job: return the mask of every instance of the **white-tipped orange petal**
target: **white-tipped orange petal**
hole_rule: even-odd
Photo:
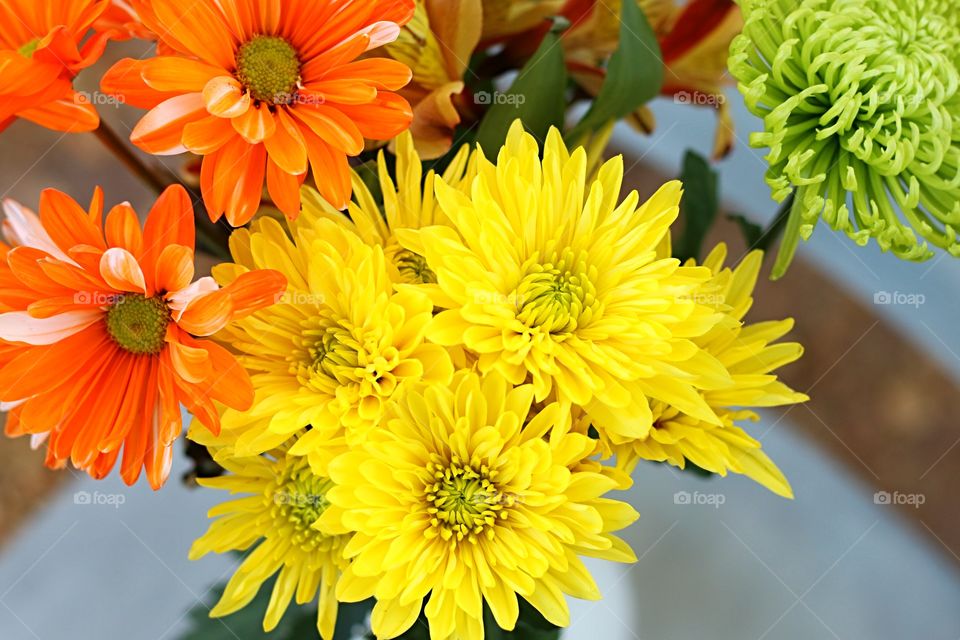
[[[103,318],[103,311],[98,309],[72,311],[46,318],[34,318],[24,311],[19,311],[0,314],[0,338],[9,342],[18,342],[36,346],[53,344],[80,332]]]
[[[184,380],[191,383],[199,383],[206,379],[213,372],[211,363],[206,350],[187,346],[175,341],[168,343],[174,370]]]
[[[233,305],[230,293],[222,289],[217,291],[196,297],[189,303],[180,316],[178,326],[192,335],[202,337],[211,335],[221,330],[231,321],[233,314]]]
[[[43,251],[60,260],[76,265],[56,244],[45,229],[36,213],[11,199],[5,199],[2,204],[5,217],[3,224],[4,235],[12,245],[29,247]]]
[[[244,91],[240,82],[231,76],[219,76],[209,81],[203,91],[203,100],[209,113],[222,118],[234,118],[245,114],[251,106],[251,97]]]
[[[382,21],[373,24],[360,32],[370,36],[370,43],[367,50],[371,50],[396,41],[401,32],[401,28],[397,23]]]
[[[145,295],[148,293],[144,274],[135,257],[127,249],[115,248],[110,248],[102,255],[100,263],[100,274],[108,285],[112,288],[120,291],[141,293]]]
[[[195,270],[193,261],[194,255],[190,248],[180,245],[169,245],[164,248],[157,261],[154,287],[158,292],[179,291],[189,286],[193,278]]]
[[[167,297],[167,301],[168,305],[173,312],[173,317],[174,321],[179,321],[184,311],[190,303],[199,296],[214,292],[220,288],[216,281],[211,277],[202,277],[188,286],[180,290],[171,292]]]

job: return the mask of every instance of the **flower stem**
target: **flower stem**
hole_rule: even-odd
[[[168,187],[181,181],[174,178],[166,177],[146,164],[142,160],[111,127],[102,120],[100,125],[94,132],[103,145],[110,151],[136,176],[159,195]],[[190,188],[184,185],[195,203],[196,235],[198,247],[215,257],[221,259],[229,259],[230,255],[227,242],[227,233],[222,231],[221,227],[209,221],[201,198]]]
[[[117,157],[128,169],[154,191],[158,194],[162,193],[173,181],[163,177],[144,163],[117,133],[102,120],[100,124],[94,133],[103,145]]]

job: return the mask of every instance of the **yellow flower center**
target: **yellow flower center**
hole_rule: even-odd
[[[119,346],[129,352],[140,355],[155,355],[161,352],[165,343],[166,331],[171,319],[170,309],[161,297],[148,298],[139,294],[124,294],[107,310],[106,321],[108,333]]]
[[[600,310],[593,281],[595,277],[595,269],[587,266],[583,255],[576,255],[569,249],[559,256],[555,255],[548,263],[530,265],[513,296],[517,306],[517,318],[528,327],[541,329],[554,334],[570,333],[587,324]]]
[[[399,252],[396,258],[396,263],[401,275],[406,283],[417,284],[437,283],[437,279],[436,274],[428,267],[425,257],[407,250]]]
[[[294,544],[307,552],[330,549],[335,543],[335,538],[312,528],[329,505],[326,495],[333,483],[328,479],[314,474],[306,461],[296,461],[283,474],[278,477],[275,485],[268,490],[265,497],[275,528]]]
[[[312,370],[321,373],[342,383],[349,381],[350,377],[347,373],[358,367],[358,355],[356,347],[351,345],[350,337],[347,331],[338,326],[326,328],[309,330],[304,334],[307,339],[313,338],[312,344],[308,344],[307,350],[312,360]]]
[[[427,469],[433,480],[426,488],[426,498],[429,504],[428,511],[432,516],[431,524],[439,533],[443,539],[457,542],[466,539],[475,544],[477,536],[484,533],[492,539],[494,532],[493,527],[498,519],[507,519],[508,513],[505,509],[515,504],[515,498],[501,491],[494,482],[497,472],[476,460],[467,465],[455,457],[448,464],[438,459],[429,463]]]
[[[247,42],[240,47],[236,57],[237,77],[254,99],[271,105],[292,103],[301,78],[301,65],[299,57],[293,46],[283,38],[275,36],[260,35]]]

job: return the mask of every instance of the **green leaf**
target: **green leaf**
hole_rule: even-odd
[[[540,140],[544,140],[551,126],[562,127],[565,119],[567,76],[563,51],[556,28],[546,35],[537,51],[522,69],[507,93],[487,92],[477,93],[478,97],[483,96],[491,105],[480,125],[477,140],[487,155],[495,155],[503,145],[510,127],[516,119],[520,118],[526,129]]]
[[[674,255],[683,262],[691,258],[700,259],[703,242],[714,223],[719,209],[718,176],[711,168],[707,160],[693,151],[688,151],[685,156],[683,165],[682,180],[684,187],[684,194],[681,203],[681,211],[684,222],[684,229],[674,246]]]
[[[738,226],[743,236],[747,247],[757,247],[761,241],[764,235],[764,229],[759,225],[751,221],[742,214],[732,214],[727,216],[729,220],[735,222]]]
[[[317,608],[315,603],[303,606],[292,604],[274,631],[267,633],[263,632],[262,622],[272,593],[274,580],[270,580],[264,584],[253,601],[238,612],[220,619],[209,618],[209,610],[219,600],[225,589],[225,583],[219,585],[210,591],[210,597],[205,603],[197,604],[189,613],[190,628],[179,640],[235,640],[239,637],[245,640],[304,640],[319,639],[317,628]],[[351,640],[355,626],[365,624],[367,617],[373,606],[373,599],[361,603],[339,604],[334,640]]]
[[[664,83],[664,65],[658,41],[643,11],[636,2],[626,2],[622,3],[620,36],[618,48],[611,57],[606,72],[606,76],[600,92],[585,116],[569,136],[569,141],[577,141],[589,131],[600,128],[609,122],[623,119],[658,95]],[[599,6],[597,10],[609,10]]]

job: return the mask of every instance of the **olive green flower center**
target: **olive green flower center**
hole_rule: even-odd
[[[437,283],[437,278],[435,273],[428,267],[426,259],[422,256],[410,251],[404,250],[399,253],[396,258],[396,263],[401,275],[406,283],[417,284]]]
[[[25,57],[30,58],[32,57],[38,47],[40,40],[39,38],[35,38],[22,46],[18,49],[18,53]]]
[[[501,491],[495,483],[497,472],[476,460],[468,464],[454,457],[452,461],[445,463],[439,460],[430,461],[427,468],[432,480],[426,488],[426,498],[432,525],[445,540],[460,541],[465,538],[474,543],[478,535],[485,533],[489,537],[493,537],[493,527],[498,519],[507,519],[508,509],[516,503],[515,497]]]
[[[578,256],[567,250],[560,256],[548,262],[531,266],[517,288],[514,296],[517,307],[517,318],[528,327],[541,329],[556,334],[572,332],[585,325],[595,316],[599,308],[591,269],[587,267],[583,256]]]
[[[278,477],[276,483],[267,494],[268,507],[276,529],[283,532],[293,544],[308,552],[318,549],[328,549],[332,543],[332,538],[313,528],[314,525],[330,504],[326,496],[333,483],[327,478],[314,474],[305,462],[296,462],[293,467]]]
[[[282,37],[261,35],[255,37],[241,46],[236,56],[237,78],[255,100],[272,104],[288,104],[292,102],[301,77],[301,63],[297,53],[293,46]]]
[[[107,311],[106,322],[108,333],[119,346],[129,352],[139,355],[155,355],[161,352],[165,343],[166,331],[171,319],[171,312],[165,301],[160,297],[148,297],[138,294],[126,294],[118,299]]]

